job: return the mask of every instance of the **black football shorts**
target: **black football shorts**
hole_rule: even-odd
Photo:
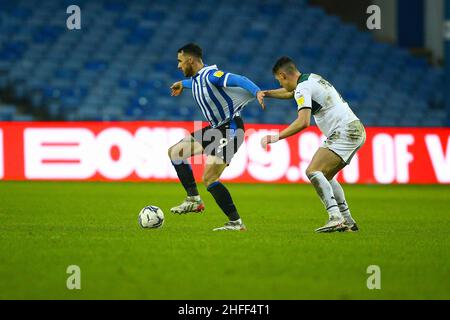
[[[229,164],[237,151],[244,141],[244,124],[242,118],[238,116],[216,128],[209,126],[191,133],[191,136],[202,145],[205,154],[218,157],[225,161],[225,163]]]

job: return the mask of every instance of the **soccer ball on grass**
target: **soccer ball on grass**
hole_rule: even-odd
[[[153,228],[151,229],[159,228],[163,225],[164,221],[164,214],[162,210],[158,207],[156,206],[145,206],[140,212],[138,216],[138,220],[139,224],[142,228]]]

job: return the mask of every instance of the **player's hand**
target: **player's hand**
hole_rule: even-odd
[[[258,91],[256,95],[257,99],[263,110],[265,110],[264,98],[265,96],[265,91]]]
[[[274,143],[278,141],[279,139],[279,135],[267,135],[261,139],[261,145],[263,149],[267,150],[268,143],[269,144]]]
[[[171,96],[178,96],[182,93],[183,89],[183,86],[181,81],[177,81],[179,82],[176,82],[170,87],[171,91]]]
[[[264,95],[264,97],[271,97],[271,91],[273,90],[264,90],[262,91]]]

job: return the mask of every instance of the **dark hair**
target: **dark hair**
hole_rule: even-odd
[[[191,55],[197,58],[202,59],[202,50],[197,44],[193,43],[188,43],[179,49],[178,52],[179,53],[183,52],[183,53]]]
[[[275,74],[281,69],[283,69],[289,73],[291,73],[295,71],[296,70],[296,66],[294,61],[289,57],[285,56],[283,56],[278,59],[272,69],[273,74]]]

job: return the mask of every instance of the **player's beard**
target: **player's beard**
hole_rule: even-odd
[[[195,74],[193,74],[193,69],[192,65],[188,65],[184,71],[185,78],[186,77],[191,77]]]

